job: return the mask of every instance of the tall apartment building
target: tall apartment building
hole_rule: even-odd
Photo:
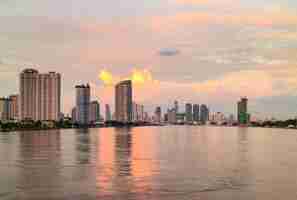
[[[249,115],[247,110],[248,98],[244,97],[245,98],[241,98],[239,102],[238,100],[237,107],[237,117],[239,124],[245,125],[243,124],[248,124],[249,120]]]
[[[46,74],[40,74],[37,70],[33,69],[25,69],[20,75],[20,119],[25,120],[27,119],[36,121],[39,120],[52,120],[57,121],[59,118],[60,109],[61,105],[61,74],[54,72],[50,72]]]
[[[78,124],[83,125],[88,125],[90,122],[90,118],[89,120],[90,114],[90,87],[87,83],[87,85],[78,85],[74,88],[76,88],[76,120]]]
[[[132,108],[132,81],[130,80],[126,80],[117,84],[115,88],[115,115],[116,121],[123,122],[131,122],[132,120],[133,111]]]

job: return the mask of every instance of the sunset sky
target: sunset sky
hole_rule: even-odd
[[[250,99],[249,110],[254,115],[284,118],[297,116],[297,0],[147,0],[110,0],[106,1],[92,0],[81,1],[77,0],[0,0],[0,85],[1,83],[0,96],[5,96],[18,91],[18,75],[23,68],[34,67],[41,72],[56,71],[62,73],[63,83],[63,111],[68,113],[74,104],[74,85],[89,82],[92,87],[93,97],[98,99],[102,104],[109,103],[113,104],[113,84],[120,79],[133,78],[135,85],[135,101],[144,104],[148,111],[152,111],[155,106],[160,105],[165,107],[177,99],[182,103],[186,102],[209,104],[211,111],[236,112],[236,101],[242,96],[246,96]]]

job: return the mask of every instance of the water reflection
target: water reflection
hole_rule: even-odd
[[[0,199],[56,200],[79,199],[87,200],[104,199],[144,199],[169,200],[186,199],[241,199],[245,200],[254,199],[296,199],[296,179],[293,175],[297,168],[297,164],[295,160],[297,149],[297,136],[294,131],[285,130],[238,128],[206,127],[176,127],[148,127],[127,129],[123,128],[82,129],[72,130],[32,131],[7,134],[0,132]]]
[[[116,128],[115,131],[115,160],[116,172],[117,176],[131,176],[131,164],[132,144],[132,138],[131,133],[129,128]]]
[[[76,156],[77,164],[88,164],[90,163],[91,153],[91,142],[90,133],[89,129],[77,129],[76,132]]]
[[[48,197],[51,198],[55,197],[62,189],[63,182],[60,171],[60,151],[61,147],[60,140],[60,130],[52,130],[50,131],[43,131],[27,132],[23,132],[19,134],[20,140],[19,153],[19,160],[17,161],[18,169],[17,184],[18,198],[22,199],[27,197],[34,198],[43,197],[45,190]]]

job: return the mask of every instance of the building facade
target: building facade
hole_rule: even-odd
[[[11,119],[10,110],[11,104],[11,100],[8,98],[0,98],[0,121],[6,121]]]
[[[132,81],[130,80],[126,80],[117,84],[115,88],[115,115],[116,121],[121,122],[127,123],[132,121],[133,114],[132,97]]]
[[[100,105],[98,101],[92,101],[90,104],[90,108],[89,115],[90,113],[89,119],[90,123],[95,123],[100,121]]]
[[[19,95],[11,95],[10,97],[9,95],[10,102],[11,100],[10,105],[10,109],[9,107],[10,114],[10,118],[14,120],[18,120],[19,118]]]
[[[154,121],[160,123],[162,120],[162,111],[160,106],[156,107],[154,115]]]
[[[200,118],[199,120],[199,105],[198,104],[194,104],[193,107],[193,121],[195,122],[199,122]]]
[[[112,119],[110,107],[108,104],[105,104],[105,121],[111,121]]]
[[[238,123],[244,125],[249,123],[249,116],[247,108],[248,103],[248,99],[245,97],[243,98],[241,98],[240,101],[237,102],[237,115]]]
[[[144,106],[136,103],[134,101],[132,104],[132,121],[144,121]]]
[[[72,107],[71,114],[71,118],[73,123],[76,123],[77,121],[77,117],[76,119],[77,115],[77,110],[75,106],[73,109]]]
[[[42,120],[49,120],[58,121],[59,117],[60,110],[61,104],[61,74],[54,72],[50,72],[46,74],[39,74],[38,70],[32,69],[25,69],[20,75],[20,98],[19,96],[20,103],[19,116],[21,120],[35,120],[33,121]]]
[[[76,91],[76,122],[80,125],[88,125],[90,122],[89,118],[90,116],[90,87],[87,83],[87,85],[78,85],[75,87]]]
[[[175,108],[171,109],[168,109],[167,113],[168,123],[172,124],[176,124],[177,123],[176,112]]]
[[[192,122],[193,120],[193,108],[192,104],[188,103],[185,105],[186,122]]]
[[[179,113],[179,105],[177,100],[175,100],[174,103],[174,108],[176,113]]]
[[[200,108],[200,120],[202,124],[206,124],[209,119],[209,108],[204,104],[202,104]]]

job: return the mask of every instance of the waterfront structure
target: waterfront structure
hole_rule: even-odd
[[[249,113],[248,115],[247,110],[248,98],[244,97],[245,98],[241,98],[240,101],[237,102],[237,115],[238,123],[241,125],[245,125],[249,123]]]
[[[126,80],[117,84],[115,88],[115,115],[116,121],[121,122],[127,123],[132,121],[133,114],[132,111],[132,81],[130,80]]]
[[[19,118],[19,95],[11,95],[9,96],[10,102],[10,106],[9,110],[10,114],[9,114],[11,119],[16,120],[20,119]]]
[[[76,91],[76,120],[79,125],[87,125],[91,122],[89,121],[90,111],[90,88],[89,84],[85,85],[78,85],[75,87]]]
[[[198,104],[194,104],[193,107],[193,121],[198,123],[199,121],[199,105]]]
[[[162,111],[160,106],[156,107],[156,109],[154,115],[154,121],[160,123],[162,120]]]
[[[9,98],[3,98],[5,97],[1,98],[0,99],[0,121],[6,121],[11,119],[10,113],[10,109],[11,101]]]
[[[19,98],[20,102],[20,116],[19,116],[21,120],[33,120],[35,121],[40,120],[42,121],[47,120],[58,121],[60,111],[61,103],[61,75],[55,72],[51,72],[44,74],[40,74],[37,70],[33,69],[26,69],[21,72],[20,77],[20,94]]]
[[[100,121],[100,103],[97,101],[92,101],[89,106],[90,106],[89,111],[89,119],[90,123],[95,123]]]
[[[200,120],[202,124],[206,124],[209,119],[209,108],[204,104],[202,104],[200,108]]]
[[[105,104],[105,121],[111,121],[112,119],[111,115],[110,106],[107,104]]]
[[[227,122],[225,115],[221,112],[215,112],[217,113],[213,113],[210,118],[212,118],[209,120],[213,123],[218,124],[216,125],[221,125],[225,123],[226,122]]]
[[[185,105],[186,122],[191,123],[193,120],[193,111],[192,104],[188,103]]]

